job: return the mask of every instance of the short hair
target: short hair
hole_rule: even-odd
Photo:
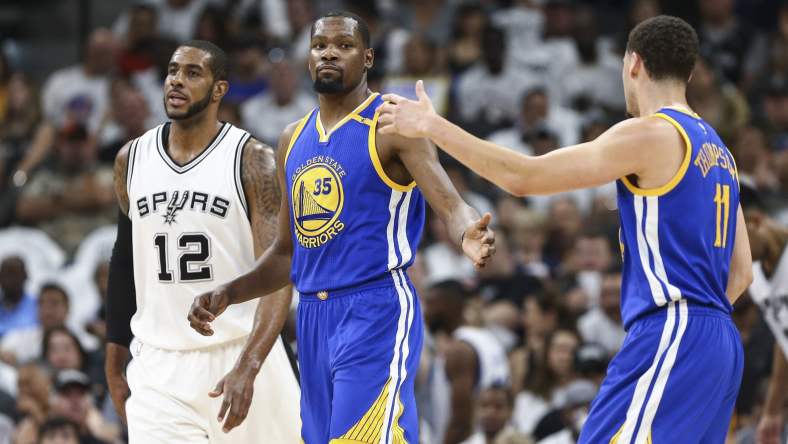
[[[48,282],[41,286],[39,293],[39,300],[41,299],[41,295],[46,291],[53,291],[57,292],[61,294],[63,298],[63,300],[68,307],[69,303],[69,298],[68,294],[64,288],[60,285],[56,283],[52,282]]]
[[[227,80],[229,63],[227,55],[225,51],[216,45],[208,41],[202,40],[190,40],[181,44],[177,47],[187,47],[199,49],[209,54],[210,56],[208,64],[215,81],[218,80]]]
[[[50,433],[69,428],[73,430],[76,437],[79,438],[79,426],[73,421],[64,417],[56,416],[48,419],[40,426],[38,431],[39,439],[42,439],[46,435]]]
[[[371,47],[371,39],[369,29],[367,23],[359,16],[351,12],[338,10],[336,11],[331,11],[322,15],[315,20],[312,25],[310,31],[310,36],[314,35],[315,27],[317,21],[327,18],[339,17],[344,18],[349,18],[356,21],[358,30],[361,35],[363,43],[367,49]]]
[[[630,32],[627,45],[627,52],[635,52],[640,56],[650,77],[655,80],[674,79],[687,83],[694,68],[698,57],[699,47],[698,37],[694,29],[685,21],[677,17],[661,15],[645,20],[640,23]]]

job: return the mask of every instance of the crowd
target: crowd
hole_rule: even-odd
[[[741,181],[758,189],[772,217],[788,226],[788,2],[774,1],[695,0],[687,1],[629,0],[354,0],[317,2],[306,0],[146,0],[117,11],[117,20],[89,33],[79,62],[50,72],[42,83],[13,57],[0,51],[0,227],[0,335],[0,444],[123,442],[125,433],[109,399],[103,374],[104,308],[107,270],[117,208],[112,186],[112,160],[122,144],[165,120],[162,87],[169,58],[178,43],[192,38],[213,41],[231,56],[230,89],[219,116],[274,147],[282,129],[317,105],[305,67],[311,21],[325,9],[344,8],[359,14],[369,25],[376,61],[368,76],[371,89],[414,97],[413,82],[422,79],[439,112],[477,135],[533,156],[594,138],[625,116],[621,71],[626,34],[638,21],[662,13],[682,15],[698,29],[702,54],[689,85],[688,97],[691,107],[717,129],[736,159]],[[505,194],[448,159],[442,160],[452,180],[469,205],[494,215],[498,254],[488,267],[476,271],[451,242],[437,217],[429,217],[417,260],[409,272],[422,300],[428,330],[417,384],[423,443],[574,443],[609,361],[625,340],[620,315],[621,264],[614,184],[567,194],[520,199]],[[744,344],[745,370],[729,442],[754,443],[772,360],[772,337],[757,306],[745,294],[733,313]],[[481,368],[464,391],[459,375]],[[478,345],[470,355],[462,342]],[[295,342],[291,324],[285,333]]]

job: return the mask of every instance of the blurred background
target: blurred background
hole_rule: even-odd
[[[533,156],[594,138],[625,116],[621,69],[627,34],[638,22],[661,13],[681,16],[695,26],[701,41],[701,56],[688,90],[689,105],[717,129],[737,160],[741,181],[758,189],[772,217],[788,225],[788,2],[780,0],[335,0],[3,0],[0,4],[0,316],[0,444],[45,442],[59,434],[79,443],[124,443],[125,431],[114,412],[103,377],[104,312],[109,254],[114,241],[116,206],[112,185],[112,160],[122,144],[165,120],[162,87],[168,60],[178,43],[193,38],[211,40],[231,56],[230,89],[219,116],[274,146],[281,130],[317,105],[305,67],[311,23],[317,15],[333,9],[348,9],[368,21],[376,62],[368,77],[371,90],[413,96],[414,81],[421,78],[440,113],[477,135]],[[499,252],[489,267],[477,272],[450,241],[438,218],[429,217],[418,258],[410,273],[420,293],[429,332],[417,381],[423,443],[573,443],[608,363],[625,338],[619,312],[621,279],[614,184],[595,189],[526,199],[511,198],[447,158],[442,161],[454,183],[472,207],[493,213]],[[729,442],[753,443],[772,363],[773,338],[757,305],[745,294],[733,313],[746,349],[745,371]],[[475,349],[475,367],[485,370],[466,399],[450,399],[451,376],[447,363],[456,363],[456,341],[465,341]],[[294,343],[292,323],[284,334]]]

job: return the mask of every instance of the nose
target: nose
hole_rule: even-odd
[[[168,80],[169,84],[173,87],[182,86],[183,84],[182,71],[178,69],[175,73],[168,76]]]
[[[334,61],[338,59],[335,46],[333,45],[327,45],[326,47],[321,54],[321,60],[326,61]]]

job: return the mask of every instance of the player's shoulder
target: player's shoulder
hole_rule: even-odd
[[[259,140],[250,136],[243,146],[242,161],[244,165],[267,165],[275,163],[275,156],[273,148]]]
[[[658,145],[664,143],[666,139],[672,140],[677,134],[677,130],[673,123],[665,119],[657,118],[654,114],[649,116],[629,118],[616,124],[607,131],[608,136],[622,137],[641,146]]]

